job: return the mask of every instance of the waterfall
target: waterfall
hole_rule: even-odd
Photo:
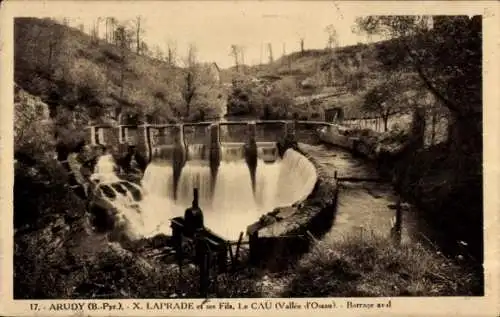
[[[101,182],[114,182],[119,180],[119,179],[115,172],[117,168],[117,166],[111,154],[107,154],[99,157],[94,168],[94,172],[91,176],[91,180]]]
[[[276,207],[290,205],[307,197],[313,189],[317,179],[315,168],[309,160],[294,150],[287,150],[282,158],[272,163],[266,163],[260,158],[257,165],[255,194],[252,190],[250,172],[246,163],[243,159],[243,147],[226,147],[226,160],[221,161],[215,182],[215,187],[211,189],[211,170],[207,161],[195,160],[188,160],[182,169],[177,189],[177,201],[173,200],[173,167],[167,162],[151,162],[146,169],[140,186],[131,184],[119,179],[114,173],[114,163],[110,157],[102,157],[97,164],[95,177],[106,180],[106,189],[113,198],[112,203],[118,212],[117,223],[132,237],[150,237],[160,233],[171,234],[170,221],[173,217],[183,216],[185,209],[191,205],[193,188],[199,188],[199,204],[204,213],[205,226],[225,238],[233,240],[237,239],[241,231],[245,232],[247,226],[258,220],[262,214],[272,211]],[[193,153],[199,153],[203,151],[200,146],[193,146]]]
[[[253,194],[249,169],[244,162],[221,162],[217,176],[212,204],[212,210],[207,210],[206,225],[219,234],[225,237],[236,239],[241,231],[246,231],[246,226],[256,221],[260,215]]]
[[[314,165],[309,160],[299,153],[293,150],[287,150],[284,154],[280,171],[279,178],[275,181],[279,186],[275,200],[276,206],[288,206],[298,201],[306,199],[307,197],[313,190],[317,180],[317,175]]]
[[[177,190],[177,203],[186,208],[191,205],[193,197],[193,188],[198,188],[199,192],[199,203],[201,210],[210,209],[211,197],[211,173],[209,164],[204,164],[200,162],[192,162],[188,161],[182,170]]]
[[[187,151],[188,159],[191,160],[202,160],[206,159],[206,148],[204,144],[189,144],[187,147]]]
[[[146,194],[173,199],[173,187],[174,185],[173,180],[173,168],[170,164],[150,163],[144,173],[142,180],[142,186]]]
[[[272,164],[267,164],[262,160],[258,160],[256,174],[255,199],[260,209],[267,210],[271,210],[276,207],[276,198],[278,187],[278,181],[279,177],[282,166],[281,162],[278,161]]]
[[[237,143],[233,144],[226,144],[221,146],[222,160],[222,161],[229,162],[233,162],[239,160],[244,160],[245,156],[244,155],[244,143]]]

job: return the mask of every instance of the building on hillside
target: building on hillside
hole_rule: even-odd
[[[207,71],[207,73],[210,77],[212,79],[218,84],[221,84],[221,77],[220,73],[221,73],[219,66],[214,62],[210,63],[207,63],[203,64],[203,68]]]
[[[344,117],[343,109],[340,107],[333,107],[324,110],[325,114],[325,121],[328,122],[333,122],[342,121]]]

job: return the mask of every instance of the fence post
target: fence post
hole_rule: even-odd
[[[391,229],[391,237],[394,243],[398,245],[401,244],[402,236],[402,211],[401,200],[398,196],[398,199],[396,205],[396,213],[394,223]]]

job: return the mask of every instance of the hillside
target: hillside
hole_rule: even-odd
[[[284,87],[293,100],[293,112],[297,113],[303,119],[318,119],[326,108],[337,107],[343,108],[345,119],[360,118],[372,115],[366,113],[361,109],[366,92],[374,86],[386,80],[387,75],[386,66],[380,56],[387,56],[388,62],[393,57],[397,43],[393,40],[379,42],[341,47],[334,50],[308,50],[288,54],[271,63],[252,66],[242,65],[238,69],[234,66],[222,71],[221,76],[223,82],[229,85],[234,78],[246,77],[251,79],[250,81],[278,87]],[[409,91],[421,90],[414,85],[416,73],[409,67],[405,67],[398,69],[401,73],[403,85],[400,89],[402,96]]]
[[[111,114],[119,110],[136,112],[169,121],[176,121],[181,115],[193,119],[201,112],[207,116],[216,116],[220,113],[221,95],[212,79],[207,77],[205,71],[197,65],[194,83],[197,89],[193,98],[189,100],[191,111],[186,114],[186,100],[183,93],[186,88],[186,69],[171,66],[162,61],[134,53],[125,45],[118,43],[109,43],[101,39],[94,39],[79,30],[57,23],[49,19],[25,18],[16,18],[14,31],[15,55],[15,80],[17,84],[30,93],[37,96],[50,105],[51,115],[55,116],[59,106],[72,110],[80,110],[89,116],[97,118],[104,114]]]

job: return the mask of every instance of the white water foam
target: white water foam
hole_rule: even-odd
[[[287,150],[282,160],[269,164],[259,159],[256,172],[255,194],[253,193],[250,172],[245,162],[241,160],[232,162],[224,161],[220,164],[215,183],[215,188],[211,191],[211,179],[210,168],[207,162],[199,161],[188,161],[181,172],[177,190],[177,202],[173,198],[173,167],[165,163],[151,162],[147,168],[142,179],[141,193],[142,199],[137,202],[129,193],[118,195],[113,204],[120,214],[119,219],[129,233],[129,237],[150,237],[160,233],[171,234],[170,219],[184,214],[185,209],[191,205],[194,187],[199,189],[200,207],[204,212],[205,226],[223,237],[233,240],[237,239],[240,233],[246,231],[246,227],[258,220],[261,215],[272,210],[276,207],[286,206],[306,198],[313,189],[317,179],[315,169],[311,162],[300,154],[292,150]],[[121,181],[110,166],[115,164],[108,158],[98,161],[96,175],[106,174],[106,182],[117,182]]]

